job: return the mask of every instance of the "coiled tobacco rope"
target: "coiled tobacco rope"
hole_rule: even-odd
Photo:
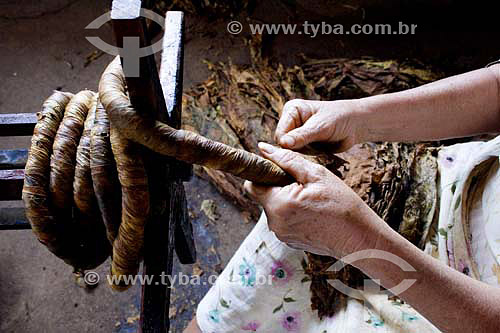
[[[106,68],[99,83],[99,94],[86,90],[73,94],[56,91],[44,102],[33,134],[30,154],[26,165],[23,195],[27,218],[39,240],[52,252],[79,272],[97,267],[111,254],[112,258],[111,274],[115,277],[112,287],[118,290],[128,289],[124,276],[137,274],[141,258],[144,239],[144,226],[149,214],[149,199],[148,182],[141,154],[141,145],[161,154],[170,156],[189,163],[194,163],[231,173],[245,179],[265,184],[283,185],[293,182],[292,178],[272,162],[252,153],[227,146],[189,131],[174,129],[165,124],[138,114],[133,108],[127,95],[125,80],[118,56]]]

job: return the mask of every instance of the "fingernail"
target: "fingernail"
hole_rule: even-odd
[[[258,145],[259,149],[264,152],[268,154],[272,154],[276,149],[275,147],[267,143],[263,142],[259,142]]]
[[[282,137],[280,141],[281,144],[286,146],[289,147],[293,147],[295,144],[295,140],[292,136],[288,135],[286,135]]]
[[[251,191],[250,189],[251,187],[251,182],[247,180],[245,180],[243,187],[246,191],[248,193],[252,192]]]

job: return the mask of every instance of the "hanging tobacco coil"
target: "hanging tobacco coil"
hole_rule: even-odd
[[[27,216],[37,237],[48,249],[73,267],[78,274],[100,265],[111,253],[112,257],[111,275],[115,276],[112,287],[119,290],[128,288],[123,277],[137,274],[141,259],[144,240],[144,227],[150,211],[150,205],[147,176],[142,159],[143,146],[157,152],[180,160],[231,173],[242,178],[264,184],[282,185],[291,183],[293,179],[274,163],[255,154],[214,141],[189,131],[173,129],[167,125],[141,115],[131,106],[125,87],[125,80],[118,57],[105,69],[99,84],[99,94],[86,90],[74,95],[57,91],[45,101],[33,134],[31,151],[26,165],[23,195]]]
[[[74,95],[68,93],[56,92],[45,101],[38,116],[38,120],[32,139],[32,144],[25,170],[25,177],[22,195],[26,210],[26,215],[38,239],[52,252],[79,271],[95,267],[102,263],[109,255],[110,247],[109,243],[103,235],[104,228],[100,223],[95,223],[82,212],[73,209],[73,178],[76,159],[76,151],[83,128],[83,122],[92,103],[93,93],[86,90],[78,94]]]

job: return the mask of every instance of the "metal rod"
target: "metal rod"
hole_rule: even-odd
[[[18,169],[14,170],[0,170],[0,201],[13,200],[20,200],[22,192],[24,177],[24,170]]]
[[[24,207],[14,207],[12,208],[4,208],[0,209],[0,230],[16,230],[31,229],[31,225],[27,221],[25,216]]]
[[[32,113],[21,113],[17,114],[0,114],[0,136],[31,136],[35,127],[37,120],[36,114]]]
[[[24,169],[27,161],[28,153],[28,149],[20,149],[16,150],[0,150],[0,170],[15,169]]]

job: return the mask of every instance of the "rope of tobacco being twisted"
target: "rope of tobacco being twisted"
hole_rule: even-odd
[[[127,96],[126,83],[118,56],[106,68],[99,83],[99,94],[86,90],[73,94],[56,91],[44,102],[33,134],[31,148],[25,171],[23,195],[27,218],[39,240],[52,252],[74,268],[77,273],[97,267],[110,255],[112,256],[111,273],[114,277],[112,287],[118,290],[128,289],[126,276],[137,274],[142,255],[144,228],[150,209],[148,182],[141,153],[142,145],[160,154],[170,156],[183,161],[197,164],[231,173],[242,178],[268,185],[282,185],[291,183],[293,179],[274,163],[255,154],[228,146],[188,131],[175,129],[165,124],[137,113]]]

